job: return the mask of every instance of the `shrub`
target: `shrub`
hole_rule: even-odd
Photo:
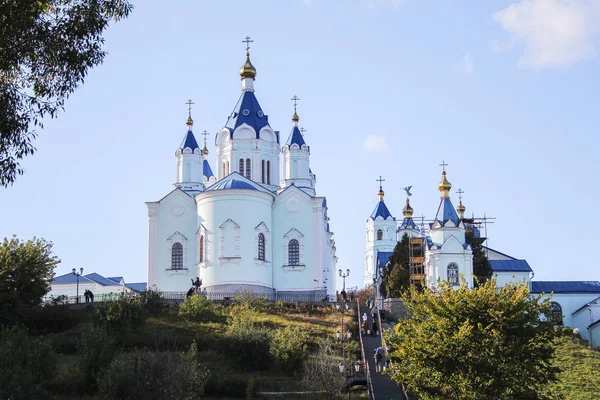
[[[110,364],[115,352],[114,340],[103,330],[96,327],[92,327],[82,333],[79,344],[79,371],[83,376],[83,380],[86,386],[91,390],[96,388],[96,384],[99,372],[104,368]]]
[[[218,321],[220,314],[217,306],[204,296],[198,295],[194,295],[185,299],[183,303],[179,307],[179,316],[187,320],[201,322]]]
[[[223,375],[211,374],[205,388],[205,395],[217,398],[228,397],[232,397],[243,398],[244,396],[248,397],[248,391],[253,395],[254,393],[254,386],[251,387],[252,383],[244,377],[233,375]]]
[[[158,315],[165,309],[165,305],[163,297],[161,291],[151,289],[147,289],[147,290],[138,294],[140,301],[147,312],[151,315]]]
[[[131,293],[121,293],[117,299],[113,301],[108,301],[96,309],[95,322],[98,326],[105,328],[108,332],[135,330],[145,323],[146,312],[141,298]]]
[[[203,394],[210,375],[207,369],[198,364],[195,344],[191,345],[187,354],[169,352],[165,353],[154,353],[138,351],[119,355],[102,374],[102,378],[98,381],[100,396],[109,399],[142,399],[149,398],[161,400],[200,399]]]
[[[268,331],[264,327],[248,326],[238,326],[225,334],[221,339],[221,347],[227,357],[234,361],[241,369],[248,370],[263,369],[268,367],[271,361],[270,357],[269,348],[270,348]]]
[[[268,296],[265,294],[256,293],[251,290],[245,290],[241,291],[237,291],[235,297],[235,303],[239,305],[243,305],[249,308],[259,312],[266,312],[270,309],[270,304],[268,300]]]
[[[48,387],[55,374],[56,360],[49,344],[41,340],[30,337],[24,328],[14,327],[10,329],[0,328],[0,398],[13,400],[39,398],[50,398]]]
[[[307,355],[307,351],[308,334],[298,327],[288,326],[282,329],[275,330],[271,338],[269,353],[273,357],[280,368],[287,372],[295,371],[300,369]]]
[[[335,357],[333,349],[329,346],[322,343],[315,355],[307,360],[304,365],[301,381],[302,386],[307,390],[312,391],[320,391],[325,399],[334,399],[341,389],[345,379],[339,371],[338,362]]]

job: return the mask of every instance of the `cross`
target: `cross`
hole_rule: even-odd
[[[195,104],[190,98],[186,103],[188,106],[188,110],[190,118],[191,117],[191,113],[192,105]]]
[[[380,190],[382,186],[382,182],[383,182],[386,180],[381,178],[383,177],[380,176],[379,179],[375,180],[378,181],[380,185]]]
[[[460,187],[457,192],[459,195],[459,200],[462,201],[462,194],[466,193],[464,192]]]
[[[205,130],[201,133],[204,137],[204,144],[206,147],[206,140],[207,136],[211,135]]]
[[[304,133],[306,130],[303,126],[302,128],[301,126],[300,131],[304,137]]]
[[[445,171],[445,166],[448,166],[448,164],[446,164],[443,160],[442,163],[438,165],[441,166],[442,166],[443,170],[444,173]]]
[[[250,43],[254,42],[253,41],[249,36],[246,36],[245,40],[242,41],[242,43],[246,43],[246,49],[248,53],[250,47]]]
[[[298,98],[295,94],[293,98],[290,99],[294,102],[294,112],[296,112],[297,101],[301,100],[299,99],[301,98]]]

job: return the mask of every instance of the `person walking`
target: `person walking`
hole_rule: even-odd
[[[375,349],[375,354],[374,356],[375,360],[376,372],[380,372],[379,373],[383,372],[384,364],[385,366],[384,356],[384,352],[383,348],[379,347]]]

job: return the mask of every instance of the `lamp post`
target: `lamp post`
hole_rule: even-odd
[[[79,282],[79,278],[83,273],[83,268],[80,268],[80,272],[78,274],[75,268],[73,268],[72,270],[73,276],[74,274],[77,278],[76,295],[76,303],[79,303],[78,290]]]
[[[341,269],[338,270],[339,276],[343,278],[343,290],[345,293],[345,278],[349,276],[351,270],[347,269],[345,274],[344,275]]]

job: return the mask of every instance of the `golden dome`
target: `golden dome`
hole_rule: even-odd
[[[383,192],[381,185],[378,193],[380,203],[382,201],[383,201],[384,194],[384,190]]]
[[[462,199],[456,209],[458,213],[464,213],[466,209],[464,205],[462,203]]]
[[[299,121],[299,117],[296,112],[297,111],[295,111],[292,117],[292,121],[294,122],[298,122]]]
[[[449,196],[448,192],[449,192],[452,187],[451,183],[447,180],[445,171],[443,171],[442,175],[442,179],[438,186],[439,191],[442,192],[442,198],[448,198]]]
[[[255,68],[250,61],[249,54],[247,51],[246,56],[246,60],[245,64],[241,67],[239,72],[242,79],[246,78],[250,78],[255,79],[256,75],[256,70]]]
[[[412,217],[413,213],[413,210],[411,206],[410,205],[408,197],[406,200],[406,205],[403,210],[403,215],[408,218]]]
[[[202,151],[203,156],[204,155],[208,155],[209,153],[208,149],[207,148],[205,143],[203,150]]]
[[[191,116],[189,116],[186,122],[187,127],[188,126],[192,126],[193,124],[193,118],[192,120]]]

